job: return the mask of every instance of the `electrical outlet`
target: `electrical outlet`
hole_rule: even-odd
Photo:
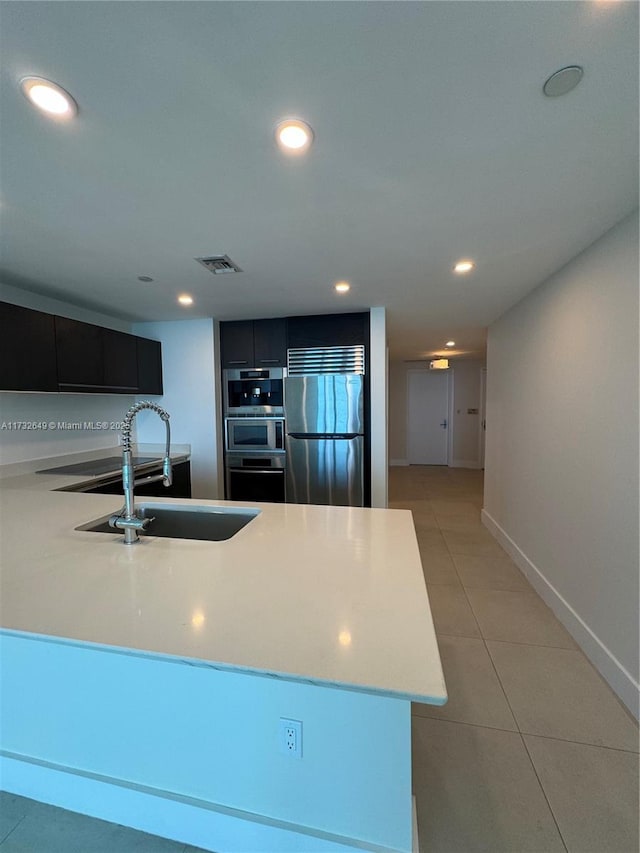
[[[300,759],[302,758],[302,722],[284,718],[280,718],[279,723],[279,738],[280,752],[290,757]]]

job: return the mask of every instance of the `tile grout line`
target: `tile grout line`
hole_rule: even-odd
[[[491,637],[485,637],[481,634],[482,639],[491,642],[502,643],[510,645],[517,645],[538,648],[544,648],[575,652],[580,651],[577,648],[564,646],[555,646],[537,643],[526,643],[522,641],[496,639]],[[452,637],[457,635],[448,635]],[[469,602],[471,607],[471,603]]]
[[[18,827],[25,819],[28,816],[25,814],[19,819],[15,825],[0,841],[0,847],[2,847],[5,843],[15,831]]]
[[[412,711],[411,718],[435,720],[442,722],[450,723],[495,731],[499,731],[516,735],[533,737],[541,739],[550,740],[560,743],[565,743],[622,753],[635,756],[640,758],[639,753],[632,750],[628,750],[616,747],[612,747],[595,744],[584,741],[578,741],[530,732],[518,729],[506,729],[501,727],[465,721],[454,720],[447,718],[416,713]]]
[[[511,713],[518,729],[518,734],[526,753],[543,795],[546,802],[562,843],[568,853],[568,845],[564,838],[554,811],[530,752],[528,748],[522,731],[514,710],[510,702],[505,688],[489,649],[486,642],[483,637],[483,641],[492,666],[502,690]]]
[[[568,846],[561,831],[559,824],[532,758],[525,741],[518,720],[511,704],[503,683],[498,672],[479,623],[478,622],[472,603],[467,593],[466,587],[462,583],[462,588],[465,596],[478,627],[481,637],[484,646],[512,717],[517,729],[516,733],[519,737],[525,751],[546,803],[562,844],[568,853]],[[449,552],[457,574],[457,571],[451,550]],[[448,546],[445,538],[445,544]]]
[[[521,734],[518,729],[507,729],[495,726],[490,726],[485,724],[473,723],[465,721],[453,720],[448,718],[424,715],[412,712],[412,718],[435,720],[442,722],[450,723],[484,729],[491,731],[498,731],[515,735],[519,735]]]
[[[572,740],[566,738],[556,737],[549,735],[544,735],[532,732],[523,731],[521,734],[526,736],[555,741],[556,742],[573,744],[581,746],[591,747],[595,749],[603,749],[632,755],[640,757],[640,753],[638,751],[626,749],[618,747],[607,746],[584,741]]]
[[[545,789],[525,740],[522,734],[520,735],[523,745],[535,774],[554,821],[559,833],[560,838],[568,853],[569,850],[568,845],[564,838],[554,811]]]

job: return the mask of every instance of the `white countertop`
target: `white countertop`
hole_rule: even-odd
[[[258,507],[262,512],[229,541],[213,542],[146,537],[134,546],[125,546],[120,535],[75,531],[75,527],[115,511],[123,504],[120,496],[51,491],[85,478],[24,473],[0,480],[0,628],[179,659],[227,669],[253,672],[438,704],[446,702],[446,692],[412,518],[409,511],[241,502],[137,498],[137,502],[155,502]]]

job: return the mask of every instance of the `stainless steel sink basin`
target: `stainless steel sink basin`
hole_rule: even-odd
[[[150,536],[196,540],[219,541],[230,539],[259,514],[261,510],[250,508],[232,508],[196,505],[196,506],[153,503],[144,502],[136,506],[136,514],[141,518],[153,518],[146,530],[139,531],[141,536]],[[123,536],[123,531],[109,526],[109,515],[76,527],[77,531],[108,533]]]

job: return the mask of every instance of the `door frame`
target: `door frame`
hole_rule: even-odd
[[[442,372],[447,372],[447,451],[446,466],[451,467],[452,454],[453,448],[453,423],[454,401],[454,368],[449,368]],[[406,372],[406,401],[405,424],[406,450],[407,464],[412,465],[409,456],[409,433],[410,411],[410,375],[417,374],[433,373],[427,368],[409,368]]]
[[[486,387],[487,369],[486,366],[481,368],[480,373],[480,393],[479,410],[480,414],[479,421],[479,443],[478,452],[479,468],[484,470],[485,464],[486,428]]]

